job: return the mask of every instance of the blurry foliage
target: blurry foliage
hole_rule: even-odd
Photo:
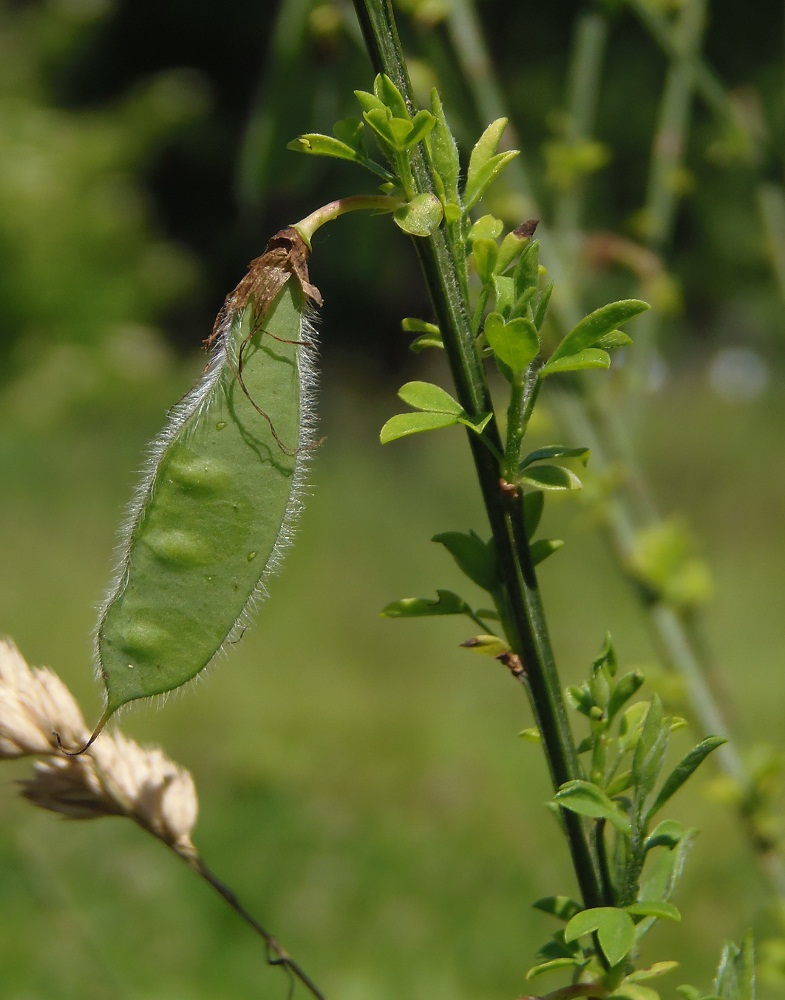
[[[105,108],[77,111],[55,106],[55,82],[59,67],[77,51],[97,19],[109,13],[103,4],[84,1],[0,7],[0,143],[3,149],[0,178],[0,253],[5,264],[0,271],[1,315],[0,361],[4,376],[46,363],[63,345],[88,346],[118,357],[118,368],[134,364],[134,342],[138,341],[143,357],[155,350],[153,328],[172,304],[194,285],[196,272],[192,254],[169,239],[155,225],[153,208],[140,176],[147,155],[171,129],[201,113],[205,102],[187,74],[173,72],[157,75],[131,87],[122,99]],[[88,356],[74,355],[77,370]]]

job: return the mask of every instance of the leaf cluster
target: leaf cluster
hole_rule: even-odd
[[[655,695],[648,702],[632,700],[645,680],[639,671],[619,674],[615,650],[609,637],[590,667],[586,683],[568,689],[570,703],[587,721],[589,732],[576,749],[583,760],[584,777],[562,784],[550,805],[558,812],[565,809],[586,818],[593,826],[608,905],[585,909],[566,897],[551,897],[534,904],[564,922],[538,955],[538,963],[528,972],[531,979],[551,970],[568,968],[583,979],[596,977],[612,995],[637,1000],[656,1000],[658,993],[640,982],[670,970],[676,963],[661,962],[647,969],[632,970],[639,941],[658,920],[678,921],[681,916],[671,900],[696,831],[669,819],[654,821],[662,809],[712,751],[726,741],[713,735],[701,740],[663,777],[666,753],[672,732],[684,724],[680,719],[665,715],[660,699]]]

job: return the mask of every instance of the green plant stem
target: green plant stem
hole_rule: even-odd
[[[505,588],[511,633],[508,637],[525,669],[527,691],[542,738],[554,788],[581,775],[563,699],[524,526],[520,492],[502,488],[498,461],[475,434],[469,434],[469,442],[499,559],[500,572]],[[414,241],[435,310],[459,401],[469,414],[475,416],[493,410],[484,370],[478,356],[465,301],[461,293],[460,270],[442,228],[429,238]],[[387,75],[403,95],[411,114],[417,112],[389,0],[354,0],[357,14],[374,69]],[[576,814],[563,813],[574,868],[585,906],[603,906],[604,898],[599,862],[586,825]],[[414,152],[412,169],[418,193],[435,193],[427,161],[419,146]],[[502,452],[501,438],[494,418],[484,431],[492,445]]]
[[[603,502],[603,527],[622,573],[630,579],[627,570],[640,524],[650,525],[659,519],[645,475],[637,467],[619,416],[587,381],[576,382],[548,395],[550,404],[569,437],[591,447],[593,468],[599,477],[623,463],[626,482]],[[649,602],[641,604],[665,664],[684,678],[697,725],[704,732],[728,736],[728,727],[707,680],[711,669],[682,618],[671,608]],[[452,0],[448,17],[448,32],[466,85],[474,101],[478,124],[510,115],[496,81],[473,0]],[[553,303],[564,329],[570,329],[582,316],[575,296],[578,283],[572,267],[566,263],[560,243],[544,222],[539,223],[538,234],[548,248],[549,270],[560,293]],[[779,186],[759,184],[758,195],[778,284],[785,302],[785,199]],[[711,111],[721,120],[748,131],[719,80],[694,53],[692,75],[681,78],[693,86]],[[631,5],[667,54],[679,58],[668,21],[643,0],[630,0]],[[748,839],[763,871],[777,895],[785,900],[785,864],[781,855],[761,850],[742,815]],[[748,794],[753,785],[752,779],[731,741],[717,751],[717,760],[723,771]],[[539,215],[522,155],[504,176],[519,198],[526,198],[534,215]],[[505,135],[507,147],[516,143],[513,125],[509,125]],[[665,204],[651,194],[651,205]]]
[[[212,887],[240,918],[249,925],[264,942],[268,953],[268,964],[283,968],[306,988],[316,1000],[326,1000],[325,996],[313,981],[281,945],[276,938],[261,925],[242,905],[233,891],[217,878],[195,851],[174,849],[176,853],[184,860],[188,867]]]
[[[393,212],[404,203],[399,200],[386,195],[354,195],[335,200],[319,208],[297,223],[293,225],[309,246],[314,233],[325,224],[353,211]]]

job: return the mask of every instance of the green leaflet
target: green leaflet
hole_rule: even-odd
[[[287,229],[276,235],[223,306],[213,334],[214,353],[207,371],[186,398],[172,410],[169,423],[154,443],[148,473],[133,502],[117,580],[100,616],[97,643],[99,668],[107,690],[107,707],[98,729],[115,710],[127,702],[172,690],[198,674],[244,621],[246,609],[255,596],[264,596],[263,582],[278,565],[300,505],[299,490],[313,420],[309,406],[314,333],[306,318],[306,299],[322,300],[308,280],[305,243],[294,229]]]

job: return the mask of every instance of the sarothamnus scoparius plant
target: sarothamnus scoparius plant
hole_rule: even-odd
[[[116,580],[101,614],[97,649],[99,671],[107,689],[106,710],[93,736],[59,725],[56,711],[40,718],[59,732],[29,753],[52,756],[54,773],[84,770],[85,795],[109,806],[76,808],[59,785],[26,796],[38,804],[79,818],[124,812],[166,841],[141,805],[123,807],[101,787],[101,743],[92,746],[108,718],[125,702],[171,690],[198,673],[243,623],[248,604],[277,561],[300,503],[298,463],[312,447],[309,391],[314,334],[307,313],[321,299],[305,267],[314,234],[323,223],[355,208],[391,212],[398,226],[415,238],[438,321],[406,320],[416,350],[444,349],[455,383],[455,395],[432,383],[408,382],[399,395],[413,410],[390,418],[380,433],[384,443],[419,432],[462,424],[466,429],[491,529],[490,536],[450,531],[435,536],[469,579],[487,593],[490,607],[473,608],[463,597],[442,589],[435,600],[402,600],[385,608],[388,617],[467,616],[478,628],[463,645],[496,656],[528,694],[554,787],[553,809],[566,835],[579,889],[577,898],[554,896],[535,904],[565,924],[543,948],[529,977],[566,969],[570,982],[548,994],[654,1000],[659,994],[641,982],[673,968],[667,961],[637,969],[638,941],[659,919],[679,919],[671,898],[694,833],[658,816],[661,808],[721,740],[708,736],[661,780],[673,719],[664,716],[659,699],[628,705],[643,681],[635,672],[618,678],[615,654],[609,640],[592,665],[587,685],[570,690],[570,701],[589,721],[589,735],[577,745],[571,733],[534,568],[560,546],[555,540],[535,538],[546,491],[576,488],[580,482],[565,460],[587,461],[586,448],[556,444],[526,452],[526,432],[541,390],[551,379],[610,365],[610,352],[631,342],[619,327],[648,307],[630,298],[593,311],[554,345],[548,337],[547,315],[551,289],[540,261],[533,220],[505,234],[500,219],[475,214],[476,205],[515,152],[497,152],[505,121],[492,122],[474,146],[463,181],[458,151],[436,92],[429,111],[414,109],[389,10],[369,4],[360,21],[379,63],[389,59],[394,77],[379,73],[372,92],[357,92],[362,117],[339,123],[334,136],[306,135],[295,141],[295,149],[355,161],[382,179],[382,195],[360,195],[330,204],[276,235],[224,306],[211,339],[213,362],[157,441],[147,474],[134,500]],[[726,947],[715,987],[716,996],[745,998],[753,995],[752,946],[747,938],[741,948]],[[283,965],[318,998],[323,994],[270,936],[175,838],[171,845],[266,939],[275,963]],[[486,377],[486,365],[494,364],[507,387],[502,419],[498,418]],[[186,841],[195,817],[195,795],[188,811]],[[687,1000],[699,1000],[700,991],[682,987]]]

